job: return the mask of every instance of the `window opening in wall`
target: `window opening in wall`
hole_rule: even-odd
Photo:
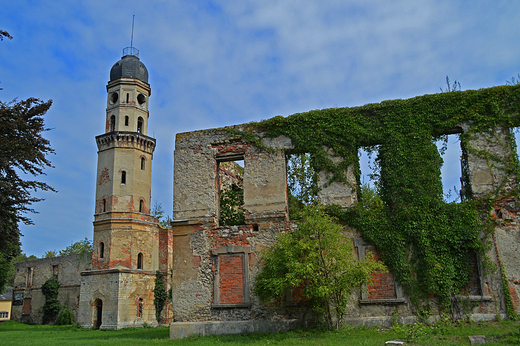
[[[121,184],[126,184],[126,171],[122,171],[121,174]]]
[[[99,247],[99,258],[102,259],[104,258],[104,243],[102,242],[100,242]]]
[[[126,96],[126,103],[129,103],[129,93],[127,93]]]
[[[58,265],[53,265],[53,275],[57,276],[58,274]]]
[[[32,267],[28,267],[27,270],[27,275],[26,286],[28,287],[32,286],[33,274],[33,269]]]
[[[129,116],[125,116],[125,126],[129,126]]]
[[[103,199],[102,202],[102,212],[106,212],[106,199]]]
[[[142,213],[144,212],[144,201],[142,200],[140,200],[139,205],[139,212]]]
[[[244,167],[244,161],[242,156],[238,160],[223,160],[218,162],[219,195],[220,207],[219,209],[220,213],[220,226],[245,225],[244,202],[244,191],[243,187]]]
[[[378,146],[371,149],[363,148],[359,148],[358,152],[360,171],[360,178],[361,187],[358,193],[358,199],[365,199],[367,204],[373,205],[373,203],[380,204],[382,205],[383,202],[380,196],[379,182],[380,172],[379,166],[377,164],[376,159],[378,150]]]
[[[141,170],[145,170],[145,161],[146,161],[144,157],[142,157],[141,160]]]
[[[6,319],[4,318],[9,318],[9,312],[5,311],[1,311],[3,312],[0,312],[0,318]]]
[[[116,131],[115,130],[115,117],[113,114],[110,118],[110,132]]]
[[[142,318],[143,310],[143,299],[141,298],[139,298],[138,305],[137,313],[137,317],[138,317]]]
[[[143,105],[145,103],[146,99],[144,95],[142,94],[138,94],[137,99],[137,100],[139,104],[139,105]]]
[[[143,255],[144,254],[140,253],[138,255],[137,265],[137,269],[143,269]]]
[[[141,117],[138,118],[137,127],[137,132],[140,133],[142,132],[143,122],[143,118]]]
[[[443,187],[444,198],[446,202],[460,202],[463,194],[462,182],[463,180],[462,153],[459,136],[459,134],[445,135],[435,143],[444,162],[441,171],[441,176]]]
[[[289,215],[292,220],[297,220],[301,218],[300,215],[303,206],[313,202],[317,200],[319,188],[318,185],[318,176],[312,167],[311,162],[312,159],[310,153],[302,153],[298,154],[286,154],[287,170],[287,187],[289,211]]]

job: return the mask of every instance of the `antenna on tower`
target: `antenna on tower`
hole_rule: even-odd
[[[132,55],[138,57],[139,57],[139,50],[133,47],[133,39],[134,27],[135,15],[133,15],[132,23],[131,40],[131,46],[123,49],[123,57],[128,55]]]
[[[133,39],[134,25],[135,15],[133,15],[132,24],[131,39],[131,48],[133,48]]]

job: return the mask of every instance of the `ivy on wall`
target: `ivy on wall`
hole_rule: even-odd
[[[518,175],[518,166],[515,153],[504,159],[471,148],[470,139],[477,133],[487,132],[491,138],[497,125],[507,128],[520,126],[520,86],[500,86],[492,88],[427,95],[404,100],[393,100],[359,107],[316,110],[284,117],[279,116],[252,124],[243,132],[233,129],[230,133],[242,135],[245,139],[262,148],[261,139],[254,136],[255,129],[261,129],[267,137],[288,136],[292,141],[295,153],[310,153],[313,171],[327,171],[331,173],[329,182],[336,181],[348,183],[345,173],[350,165],[355,165],[359,185],[359,171],[358,148],[376,152],[380,173],[376,182],[382,203],[372,203],[360,195],[358,203],[347,211],[329,208],[342,220],[359,231],[365,239],[375,245],[381,258],[391,269],[409,294],[419,314],[428,312],[425,298],[432,295],[438,296],[442,308],[448,309],[452,295],[458,294],[469,283],[471,272],[469,253],[473,251],[483,257],[488,244],[487,236],[494,229],[485,213],[486,208],[491,209],[495,195],[476,201],[469,198],[472,191],[465,191],[466,197],[459,205],[443,201],[442,184],[440,172],[443,161],[434,142],[449,133],[459,133],[466,162],[468,153],[485,158],[488,164]],[[467,124],[470,128],[462,133],[461,124]],[[342,160],[331,160],[330,155],[335,155]],[[510,144],[514,135],[509,134]],[[504,295],[510,291],[504,287]]]

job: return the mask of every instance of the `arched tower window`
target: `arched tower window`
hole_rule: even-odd
[[[137,127],[137,131],[138,133],[142,133],[143,122],[143,118],[141,117],[138,118]]]
[[[141,170],[145,170],[145,161],[146,161],[144,157],[141,157]]]
[[[125,116],[125,126],[129,126],[129,116]]]
[[[110,132],[115,131],[115,123],[116,119],[114,115],[112,115],[110,119]]]
[[[99,244],[99,257],[100,259],[104,258],[104,244],[105,243],[101,242]]]
[[[103,199],[102,202],[102,212],[106,212],[106,199]]]
[[[137,269],[143,269],[143,254],[141,253],[138,254]]]
[[[139,205],[139,212],[142,213],[144,212],[144,201],[142,200],[140,200]]]
[[[121,174],[121,184],[126,184],[126,171],[122,171]]]
[[[129,93],[127,93],[126,96],[126,103],[129,103]]]

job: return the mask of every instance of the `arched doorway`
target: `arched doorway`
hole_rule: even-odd
[[[99,329],[102,323],[102,301],[101,299],[97,299],[94,303],[93,320],[93,327],[94,325],[96,329]]]

